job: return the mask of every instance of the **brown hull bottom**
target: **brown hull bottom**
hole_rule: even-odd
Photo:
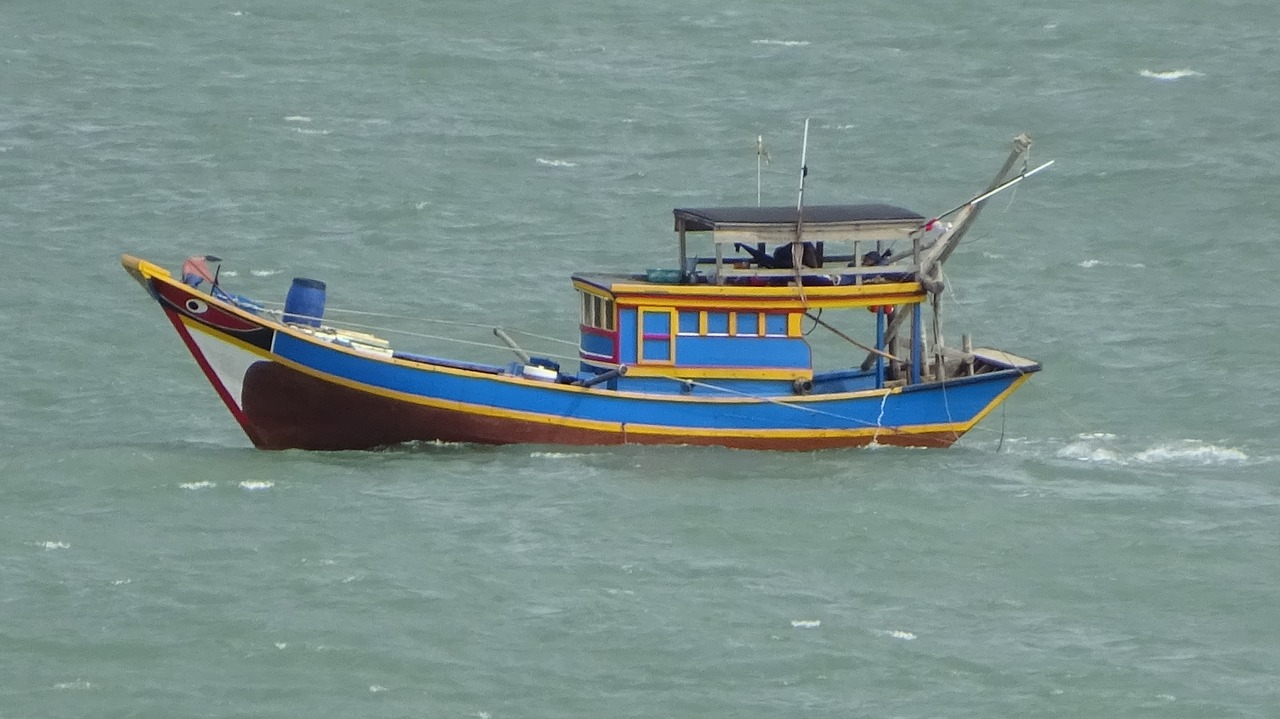
[[[413,441],[500,444],[530,443],[535,444],[586,445],[651,444],[720,446],[744,449],[801,451],[864,446],[872,444],[920,447],[948,447],[960,437],[955,431],[911,434],[883,431],[876,435],[790,437],[667,435],[627,432],[624,425],[619,431],[603,431],[485,416],[426,406],[375,395],[324,381],[273,362],[257,362],[250,367],[243,380],[242,407],[247,431],[259,449],[353,450],[372,449]]]

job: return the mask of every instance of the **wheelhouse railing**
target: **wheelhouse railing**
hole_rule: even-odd
[[[805,207],[803,213],[789,207],[675,209],[675,229],[679,236],[682,279],[687,282],[699,274],[714,284],[749,282],[753,277],[772,283],[792,278],[823,284],[861,284],[874,277],[909,281],[916,278],[918,247],[925,218],[909,210],[887,205],[841,205]],[[688,253],[688,233],[709,233],[714,256],[692,256]]]

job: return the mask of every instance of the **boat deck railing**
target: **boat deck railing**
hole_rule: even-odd
[[[818,253],[816,260],[798,267],[768,267],[754,257],[739,255],[726,257],[720,253],[713,257],[692,257],[687,259],[684,273],[685,281],[696,281],[700,277],[705,277],[707,282],[720,285],[750,283],[754,280],[762,280],[770,284],[782,283],[799,278],[802,283],[856,285],[889,281],[898,282],[915,281],[918,276],[918,267],[905,256],[902,262],[895,263],[896,257],[882,259],[884,250],[871,249],[865,254],[859,252],[855,242],[853,253],[824,257]]]

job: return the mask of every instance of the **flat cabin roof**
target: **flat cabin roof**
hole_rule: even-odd
[[[735,242],[772,242],[794,239],[797,223],[801,221],[804,238],[815,241],[902,240],[926,221],[925,217],[909,209],[883,203],[805,206],[802,213],[792,206],[752,207],[677,208],[673,211],[676,232],[713,232],[713,241],[718,243]]]
[[[686,231],[713,231],[724,225],[786,225],[793,227],[801,217],[796,207],[788,206],[776,206],[764,207],[749,206],[745,207],[724,207],[675,209],[674,214],[678,222],[683,219]],[[907,221],[917,225],[927,218],[911,210],[883,203],[836,205],[817,205],[804,207],[803,218],[804,225],[843,224],[857,222]]]

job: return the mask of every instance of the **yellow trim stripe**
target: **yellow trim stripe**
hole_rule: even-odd
[[[604,299],[614,299],[614,295],[611,293],[596,286],[584,282],[580,280],[573,280],[573,284],[574,288],[584,293],[600,297]]]
[[[728,296],[733,297],[754,296],[763,299],[800,299],[796,286],[763,286],[696,284],[686,285],[662,285],[621,283],[611,283],[610,290],[616,295],[678,296],[683,298],[701,296]],[[889,282],[832,286],[812,285],[804,287],[804,296],[808,298],[844,298],[865,297],[889,294],[923,294],[924,290],[919,282]]]
[[[623,307],[672,307],[677,301],[681,309],[724,310],[741,309],[759,311],[797,311],[827,308],[833,309],[866,307],[881,305],[910,305],[922,303],[926,298],[924,294],[880,294],[861,298],[809,298],[807,302],[799,299],[763,299],[759,300],[738,298],[687,298],[620,296],[616,303]]]
[[[802,337],[802,313],[791,313],[787,315],[787,337]]]
[[[699,378],[776,380],[811,379],[813,375],[812,369],[766,368],[747,368],[695,367],[681,366],[677,368],[657,366],[653,367],[654,363],[645,363],[644,365],[628,366],[627,377],[634,377]]]

